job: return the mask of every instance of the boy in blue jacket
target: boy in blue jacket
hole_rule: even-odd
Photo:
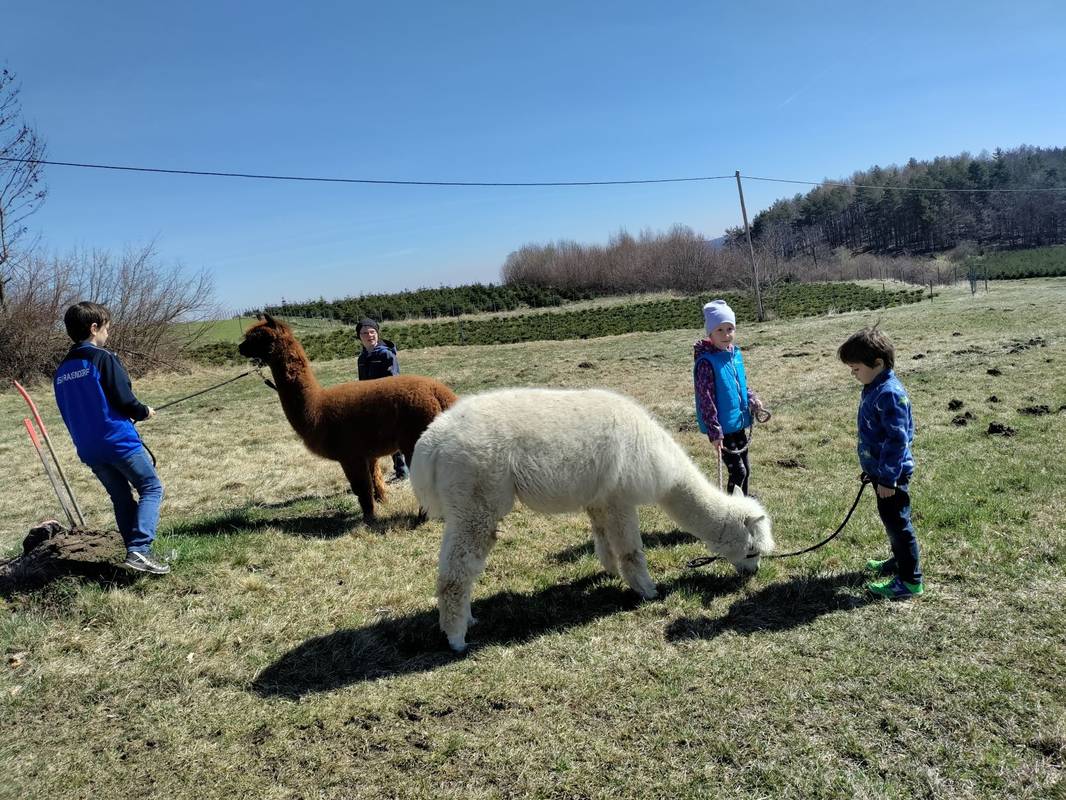
[[[356,325],[356,332],[360,339],[362,346],[357,362],[358,377],[360,381],[378,379],[400,374],[396,346],[389,340],[380,338],[378,322],[369,318],[364,318]],[[394,482],[406,480],[409,476],[409,469],[401,452],[393,453],[394,476],[389,481]]]
[[[910,447],[914,436],[914,426],[908,394],[894,373],[894,347],[892,341],[875,327],[862,329],[847,339],[838,349],[838,356],[863,385],[857,417],[859,461],[864,473],[871,479],[876,491],[878,511],[889,538],[892,554],[888,559],[872,559],[866,563],[869,570],[886,577],[868,584],[869,591],[891,599],[904,599],[924,594],[924,584],[920,564],[919,547],[912,521],[909,485],[915,466]]]
[[[81,460],[88,465],[107,491],[113,504],[117,525],[127,549],[124,566],[132,570],[159,575],[168,573],[171,567],[151,556],[151,545],[155,537],[163,494],[162,484],[133,424],[154,416],[154,410],[140,402],[133,393],[130,378],[117,356],[105,349],[111,317],[106,307],[92,302],[80,302],[68,308],[64,316],[65,327],[74,344],[55,372],[53,383],[57,404]],[[130,487],[136,491],[140,500],[134,500]]]

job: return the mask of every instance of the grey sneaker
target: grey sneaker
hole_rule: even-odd
[[[122,565],[128,569],[156,575],[161,575],[168,574],[171,570],[170,566],[164,562],[156,559],[148,554],[130,551],[128,552],[125,560]]]

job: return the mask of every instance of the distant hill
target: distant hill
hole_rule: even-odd
[[[963,242],[974,242],[979,249],[1029,248],[1066,243],[1066,191],[1046,191],[1066,188],[1066,149],[1022,146],[1012,150],[997,149],[993,154],[945,156],[928,161],[909,160],[904,166],[873,167],[853,174],[842,186],[828,183],[791,198],[780,199],[754,217],[751,231],[760,248],[777,258],[788,259],[843,247],[853,252],[870,252],[888,255],[926,253],[951,249]],[[744,233],[733,228],[728,235],[737,239]]]

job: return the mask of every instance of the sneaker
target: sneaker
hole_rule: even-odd
[[[388,479],[387,483],[393,484],[403,482],[409,478],[409,470],[405,470],[402,472],[398,472]]]
[[[123,566],[129,569],[156,575],[161,575],[168,574],[171,570],[169,565],[152,557],[148,554],[132,551],[127,553]]]
[[[880,581],[868,583],[867,588],[872,593],[890,599],[906,599],[924,594],[924,583],[920,582],[915,584],[905,582],[897,576]]]
[[[885,559],[871,559],[866,562],[866,570],[880,576],[890,576],[895,574],[895,566],[894,557],[890,557]]]

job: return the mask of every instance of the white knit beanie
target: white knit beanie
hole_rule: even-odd
[[[705,328],[708,335],[720,325],[727,322],[736,325],[736,318],[734,313],[725,300],[717,299],[707,303],[703,307],[703,314],[705,322]]]

